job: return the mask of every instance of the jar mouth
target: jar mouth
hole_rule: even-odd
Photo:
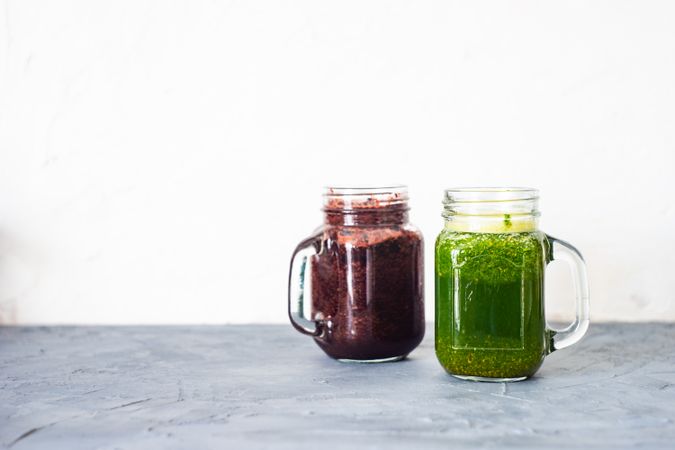
[[[324,199],[323,206],[324,211],[376,210],[383,208],[407,208],[408,198],[408,190],[406,185],[393,185],[392,186],[376,187],[335,187],[333,186],[325,187],[323,195]]]
[[[526,187],[461,187],[446,189],[443,202],[444,208],[443,217],[450,220],[455,216],[474,216],[499,218],[506,215],[518,217],[539,217],[538,205],[539,193],[537,189]]]
[[[540,192],[536,189],[527,187],[460,187],[458,188],[449,188],[445,190],[445,198],[444,202],[461,203],[498,202],[537,200]]]

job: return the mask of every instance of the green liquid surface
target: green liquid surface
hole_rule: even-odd
[[[531,376],[540,366],[547,351],[546,323],[544,318],[543,291],[546,240],[542,232],[496,233],[475,233],[446,230],[439,235],[436,244],[435,272],[436,276],[436,318],[435,341],[437,358],[450,374],[495,378],[513,378]]]

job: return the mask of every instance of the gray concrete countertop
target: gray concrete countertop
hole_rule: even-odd
[[[124,449],[219,448],[224,449],[409,448],[512,447],[555,448],[576,446],[586,448],[644,447],[651,448],[675,448],[675,324],[593,324],[589,335],[577,346],[550,355],[535,378],[524,382],[509,384],[476,383],[457,380],[447,375],[435,360],[431,330],[423,344],[404,362],[372,365],[343,364],[330,359],[309,339],[286,326],[90,327],[0,328],[0,447],[16,449]]]

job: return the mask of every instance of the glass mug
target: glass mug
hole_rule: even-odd
[[[436,325],[435,343],[437,358],[446,371],[459,378],[477,381],[519,381],[532,376],[541,365],[545,356],[555,350],[567,347],[579,341],[589,327],[589,294],[585,264],[579,251],[569,244],[538,231],[538,191],[530,188],[462,188],[445,190],[444,209],[445,227],[438,236],[435,249]],[[576,294],[576,320],[563,330],[548,329],[544,311],[544,282],[546,265],[553,260],[562,260],[568,263],[572,270]]]
[[[288,310],[291,323],[299,332],[312,336],[317,344],[331,357],[342,361],[361,362],[383,362],[403,359],[421,342],[425,330],[423,293],[423,241],[421,233],[408,222],[408,194],[405,186],[374,188],[326,188],[324,195],[324,224],[310,237],[301,242],[294,251],[290,264]],[[304,304],[311,306],[310,318],[305,318]]]

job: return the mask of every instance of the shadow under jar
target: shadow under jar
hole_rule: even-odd
[[[435,339],[437,359],[449,373],[460,378],[477,381],[519,381],[533,375],[541,365],[545,356],[551,352],[574,344],[585,334],[589,323],[589,299],[585,265],[580,253],[570,244],[547,235],[538,229],[538,191],[527,188],[462,188],[447,190],[444,202],[445,226],[437,238],[435,252],[436,320]],[[547,264],[554,260],[565,260],[571,268],[576,292],[576,321],[563,330],[548,329],[544,311],[544,277]]]
[[[361,362],[383,362],[404,359],[421,341],[424,334],[423,239],[419,230],[408,223],[408,199],[406,186],[381,188],[326,188],[324,195],[324,223],[313,236],[300,243],[293,254],[289,278],[289,316],[292,324],[300,332],[311,335],[319,346],[331,357],[342,361]],[[310,320],[305,317],[304,308],[307,303],[311,306]]]

